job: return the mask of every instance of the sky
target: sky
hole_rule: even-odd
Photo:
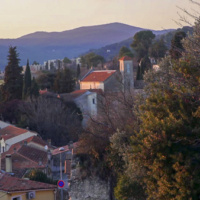
[[[0,38],[17,38],[24,35],[38,31],[45,31],[49,32],[56,31],[64,31],[83,26],[87,26],[103,24],[115,22],[119,22],[143,28],[144,28],[157,30],[180,27],[175,21],[179,22],[179,16],[177,13],[182,13],[177,6],[190,10],[194,6],[187,0],[0,0]]]

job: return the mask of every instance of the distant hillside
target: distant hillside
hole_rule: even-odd
[[[83,27],[78,28],[61,32],[37,32],[26,35],[16,39],[0,39],[0,68],[4,68],[7,63],[7,58],[8,50],[9,46],[17,46],[17,47],[21,61],[21,65],[25,64],[27,59],[29,59],[31,64],[35,60],[41,63],[46,60],[51,59],[63,58],[67,56],[68,58],[76,57],[90,49],[95,49],[111,44],[116,43],[129,38],[133,37],[135,33],[145,29],[120,23],[109,23],[111,24],[99,25],[95,26]],[[164,32],[168,32],[170,30],[165,30],[163,31],[155,31],[156,34],[160,34]]]
[[[108,45],[105,46],[98,49],[91,49],[82,55],[89,53],[89,52],[93,52],[104,57],[107,61],[111,59],[119,54],[120,48],[124,46],[131,49],[132,50],[130,46],[133,41],[133,37],[131,37],[127,39],[120,42]],[[163,37],[167,47],[170,48],[171,42],[172,39],[174,35],[177,31],[181,31],[181,30],[187,33],[191,34],[193,30],[192,27],[184,27],[181,29],[173,30],[173,29],[162,31],[153,31],[156,35],[156,39],[158,39],[161,37]]]

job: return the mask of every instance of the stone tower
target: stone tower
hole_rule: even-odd
[[[127,56],[125,56],[119,59],[120,65],[120,70],[122,77],[123,89],[125,90],[129,90],[134,88],[134,82],[133,65],[133,59]]]

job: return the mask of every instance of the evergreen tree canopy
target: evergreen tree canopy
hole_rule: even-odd
[[[163,38],[159,39],[161,40],[156,40],[152,45],[149,50],[149,56],[154,57],[156,59],[163,58],[165,56],[167,49],[167,47],[166,46]]]
[[[79,78],[81,71],[79,63],[77,66],[77,80]]]
[[[199,170],[200,164],[200,148],[199,144],[200,132],[200,78],[200,55],[199,34],[197,38],[200,28],[199,23],[197,23],[193,36],[188,40],[187,38],[184,46],[185,50],[184,56],[178,60],[172,60],[166,57],[160,65],[160,70],[146,74],[147,86],[143,104],[139,106],[140,127],[140,131],[132,136],[132,151],[130,161],[134,175],[132,177],[133,181],[140,180],[143,184],[149,199],[157,199],[155,200],[166,199],[170,200],[179,199],[199,199],[200,191],[200,174]]]
[[[87,68],[93,67],[97,67],[98,64],[103,64],[104,60],[104,59],[103,57],[92,52],[90,53],[89,53],[81,57],[81,63],[83,66],[87,66]]]
[[[130,49],[124,46],[122,47],[121,48],[119,54],[119,58],[120,58],[124,56],[125,56],[133,57],[133,54]]]
[[[15,99],[22,99],[23,77],[21,73],[23,68],[19,66],[19,62],[20,60],[18,57],[18,55],[16,47],[12,47],[12,46],[9,48],[8,63],[5,69],[4,84],[2,88],[3,97],[4,101],[7,101]]]
[[[73,91],[75,87],[75,79],[73,74],[71,70],[67,68],[63,69],[65,70],[58,70],[57,73],[54,83],[54,91],[60,93],[69,93]]]
[[[23,99],[27,98],[26,97],[30,95],[31,91],[31,73],[29,64],[29,60],[27,60],[27,63],[25,72],[24,76],[23,89]]]
[[[155,37],[155,35],[151,32],[153,31],[141,31],[135,34],[133,39],[134,39],[132,44],[131,45],[131,46],[136,52],[139,60],[145,56],[149,55],[148,54],[149,47],[151,46],[152,42],[152,41]]]
[[[176,33],[173,38],[171,42],[171,45],[170,54],[173,60],[174,59],[179,59],[182,55],[183,50],[184,52],[184,48],[182,44],[182,40],[186,37],[186,33],[184,31],[180,31]]]

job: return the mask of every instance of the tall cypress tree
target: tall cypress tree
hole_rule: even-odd
[[[33,77],[31,85],[31,91],[30,96],[31,94],[31,98],[34,97],[38,97],[39,95],[39,88],[37,82],[36,82],[34,77]]]
[[[18,58],[18,54],[16,50],[16,47],[12,47],[12,46],[9,48],[8,63],[5,69],[4,84],[2,88],[3,98],[4,101],[9,101],[15,99],[21,99],[22,97],[23,79],[23,77],[21,73],[22,71],[22,67],[19,66],[19,63],[20,59]]]
[[[79,77],[81,72],[79,63],[77,66],[77,80]]]
[[[23,99],[24,99],[28,96],[30,95],[31,89],[31,75],[29,63],[29,60],[27,60],[27,63],[24,77],[23,88]]]

